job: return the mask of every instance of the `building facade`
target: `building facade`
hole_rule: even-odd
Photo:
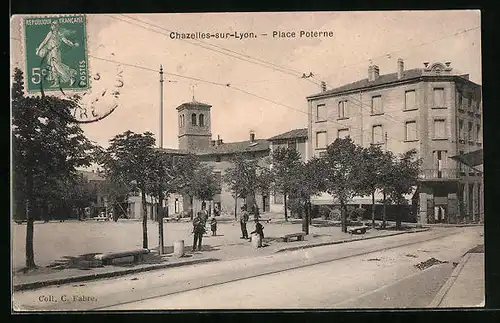
[[[327,146],[336,139],[350,136],[355,143],[363,147],[373,144],[396,153],[401,153],[415,148],[423,162],[418,192],[421,222],[446,222],[481,221],[483,211],[483,196],[482,173],[450,158],[454,156],[471,152],[482,148],[482,113],[481,86],[470,81],[467,75],[455,75],[449,63],[424,64],[424,68],[405,70],[403,61],[398,59],[395,73],[381,75],[378,66],[369,66],[368,78],[307,97],[309,110],[308,133],[309,143],[307,156],[321,156],[325,151]],[[321,198],[332,198],[325,195]]]
[[[273,151],[280,148],[294,149],[299,152],[302,160],[304,162],[308,160],[308,144],[308,128],[303,128],[301,129],[295,129],[275,136],[268,139],[270,146],[270,153],[272,154]],[[270,211],[279,213],[284,212],[284,197],[282,193],[278,192],[271,192],[271,198]]]

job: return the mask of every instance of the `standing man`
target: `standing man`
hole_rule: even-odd
[[[204,226],[208,225],[207,224],[208,218],[208,212],[207,212],[205,207],[203,206],[202,205],[202,210],[199,212],[198,213]]]
[[[240,223],[242,234],[241,240],[242,239],[246,239],[250,238],[248,236],[247,227],[246,227],[248,220],[249,216],[246,205],[244,205],[241,207],[240,218]]]
[[[201,212],[198,212],[196,216],[193,220],[193,231],[194,239],[192,251],[195,251],[197,247],[199,252],[200,250],[201,252],[203,234],[205,233],[205,226],[204,222],[201,217]]]

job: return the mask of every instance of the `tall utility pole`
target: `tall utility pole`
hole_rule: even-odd
[[[159,183],[159,201],[158,199],[159,207],[158,222],[159,228],[158,233],[159,231],[159,255],[163,255],[164,251],[164,242],[163,219],[164,215],[163,204],[163,192],[161,183]],[[163,68],[161,64],[159,73],[160,75],[160,120],[159,141],[159,145],[160,149],[163,149],[163,84],[164,80],[163,77]],[[160,176],[159,181],[163,180]]]

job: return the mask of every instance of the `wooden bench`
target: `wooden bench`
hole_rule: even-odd
[[[304,239],[305,233],[301,232],[302,233],[298,233],[288,234],[283,237],[283,241],[286,242],[291,242],[289,241],[293,238],[296,238],[296,241],[303,241]]]
[[[352,234],[365,234],[367,230],[370,227],[366,226],[359,226],[355,227],[351,227],[350,229],[349,227],[347,231]]]
[[[123,252],[100,254],[94,256],[95,260],[99,261],[102,265],[107,265],[111,263],[113,259],[115,259],[134,256],[133,257],[133,261],[136,262],[142,261],[145,254],[147,254],[150,252],[149,249],[140,249],[138,250]]]

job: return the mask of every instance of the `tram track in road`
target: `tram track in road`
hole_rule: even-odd
[[[339,255],[333,258],[330,256],[326,259],[315,259],[307,258],[307,253],[311,250],[303,250],[295,251],[288,253],[306,253],[306,261],[303,260],[297,263],[291,264],[285,261],[278,263],[273,263],[271,268],[268,269],[259,267],[236,272],[229,278],[223,274],[207,277],[197,282],[189,282],[186,284],[181,284],[174,289],[176,290],[165,291],[165,288],[159,287],[157,291],[150,290],[150,295],[137,299],[120,302],[116,302],[112,305],[104,305],[92,308],[95,310],[105,310],[111,307],[124,306],[142,301],[152,300],[158,298],[172,296],[193,291],[214,287],[269,275],[278,274],[337,261],[345,259],[367,255],[372,253],[410,246],[449,237],[461,233],[463,230],[454,230],[451,232],[447,231],[439,234],[434,234],[430,237],[422,237],[403,244],[397,241],[385,246],[377,246],[363,250],[358,252],[350,253],[346,250],[347,255]]]
[[[403,235],[371,240],[363,240],[337,245],[326,246],[288,252],[268,256],[198,265],[182,268],[152,272],[145,275],[138,275],[139,279],[121,278],[90,282],[83,287],[78,286],[64,285],[43,290],[19,293],[16,302],[24,308],[31,310],[105,310],[112,308],[163,297],[167,297],[255,278],[297,270],[381,251],[404,247],[461,234],[464,229],[444,229],[411,234],[402,242]],[[98,302],[94,303],[74,303],[40,304],[34,299],[43,293],[62,294],[71,294],[96,295]]]

